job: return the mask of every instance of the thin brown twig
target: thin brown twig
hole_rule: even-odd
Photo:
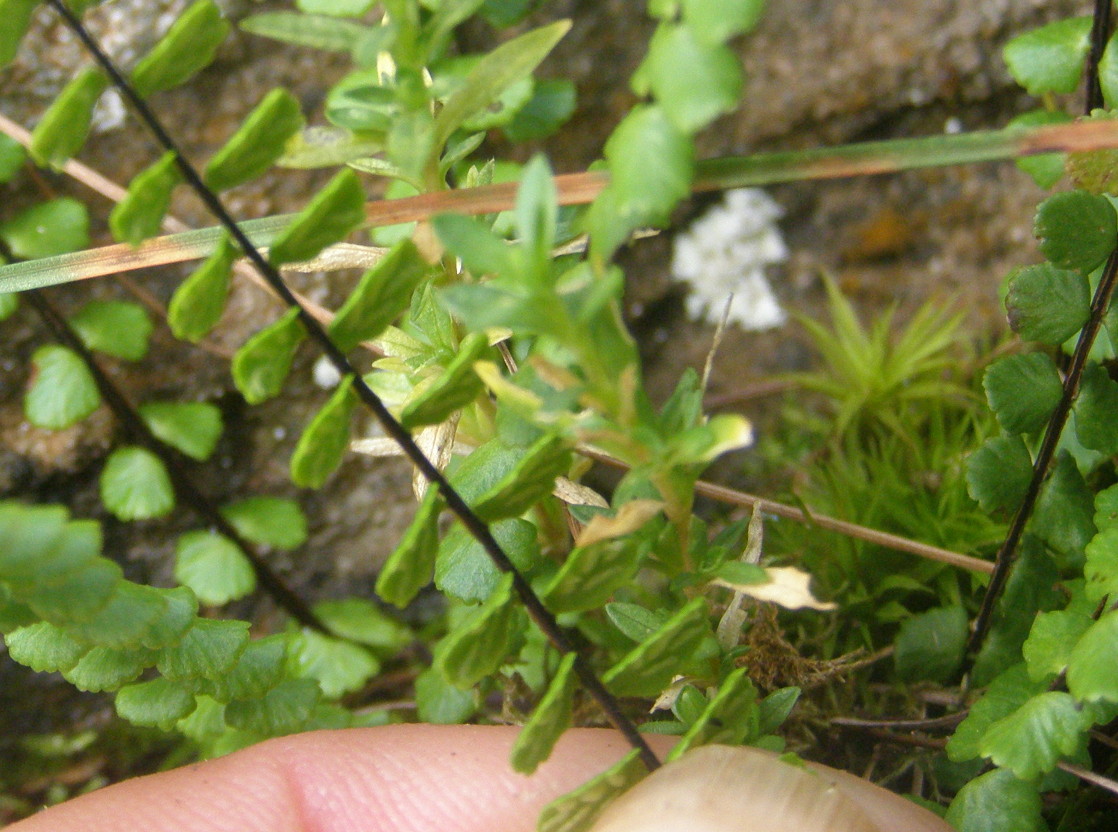
[[[956,552],[820,514],[809,514],[798,508],[744,492],[700,480],[696,484],[696,492],[724,503],[746,507],[758,506],[763,512],[811,525],[861,540],[975,572],[990,574],[995,567],[992,563]],[[624,463],[607,454],[592,448],[581,446],[579,452],[602,463],[618,468],[628,469]]]
[[[1096,773],[1090,770],[1066,761],[1058,761],[1056,767],[1060,769],[1113,794],[1118,795],[1118,782],[1112,779]]]

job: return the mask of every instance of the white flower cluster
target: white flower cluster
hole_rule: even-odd
[[[690,282],[693,288],[687,300],[688,310],[693,317],[719,316],[729,294],[734,296],[728,319],[748,330],[763,330],[783,325],[787,316],[779,304],[764,273],[764,266],[787,261],[788,251],[776,222],[783,214],[781,207],[762,189],[748,188],[730,191],[726,196],[724,204],[711,209],[675,239],[672,267],[673,276]]]

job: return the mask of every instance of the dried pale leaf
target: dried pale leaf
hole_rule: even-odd
[[[585,547],[598,542],[619,537],[637,530],[663,509],[663,502],[651,500],[632,500],[622,506],[614,517],[596,516],[582,529],[576,541],[576,547]]]
[[[556,477],[553,495],[565,503],[571,505],[585,505],[608,509],[609,505],[608,501],[594,490],[584,485],[576,483],[565,477]]]
[[[658,710],[669,710],[673,708],[684,688],[689,682],[688,677],[680,675],[676,675],[672,680],[670,685],[663,691],[660,694],[648,712],[652,713]]]
[[[765,570],[771,579],[768,583],[749,585],[735,584],[716,578],[712,583],[747,595],[757,600],[775,603],[790,609],[810,608],[822,611],[837,609],[837,605],[830,602],[821,602],[812,595],[809,586],[811,575],[794,567],[770,567]]]
[[[416,435],[416,442],[423,453],[441,472],[445,469],[451,458],[454,448],[460,412],[456,412],[447,420],[424,428]],[[415,468],[412,481],[413,491],[418,500],[422,500],[427,490],[429,483],[419,470]]]
[[[285,263],[281,266],[281,272],[304,273],[329,272],[347,269],[368,269],[378,264],[389,249],[346,243],[336,243],[320,251],[318,255],[311,260]],[[260,250],[266,254],[268,249],[264,248]]]
[[[374,457],[390,457],[403,455],[403,451],[395,440],[388,437],[373,437],[363,439],[353,440],[350,444],[350,451]]]

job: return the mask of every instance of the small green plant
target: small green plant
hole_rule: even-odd
[[[831,328],[803,315],[795,316],[824,363],[819,370],[791,376],[800,387],[823,395],[828,406],[832,434],[838,438],[884,432],[915,440],[930,412],[953,404],[963,405],[975,395],[960,379],[972,361],[960,347],[962,317],[945,312],[933,303],[924,304],[895,335],[893,311],[880,315],[868,329],[861,324],[853,307],[828,276],[822,279],[827,294]]]
[[[960,330],[961,322],[930,303],[918,309],[907,324],[894,333],[892,312],[883,314],[869,330],[860,323],[854,308],[825,277],[831,326],[798,316],[822,362],[819,370],[789,376],[797,391],[783,407],[780,432],[766,444],[765,454],[790,482],[791,497],[815,513],[837,517],[957,552],[991,555],[1004,533],[1004,524],[989,517],[968,495],[964,472],[965,457],[997,427],[974,390],[977,361]],[[773,526],[769,554],[794,558],[817,578],[823,597],[841,598],[848,615],[830,637],[831,650],[847,652],[860,648],[875,650],[892,639],[899,623],[935,605],[959,605],[972,597],[975,588],[965,575],[934,561],[917,560],[876,543],[816,529],[809,523]],[[821,394],[816,407],[810,406],[800,390]]]
[[[28,145],[35,164],[58,167],[82,147],[95,100],[113,82],[163,145],[109,219],[118,241],[205,262],[175,291],[166,320],[176,337],[198,342],[220,323],[236,259],[245,255],[289,308],[241,344],[230,366],[233,385],[251,405],[282,396],[299,349],[318,348],[342,379],[302,432],[288,465],[296,486],[321,488],[347,452],[355,412],[367,408],[417,469],[416,515],[375,582],[379,600],[403,609],[432,583],[445,600],[409,625],[365,596],[307,604],[269,572],[254,546],[297,547],[306,536],[302,514],[292,502],[251,495],[214,507],[175,463],[175,452],[206,463],[223,426],[206,403],[127,402],[98,368],[97,351],[127,361],[142,359],[150,323],[130,306],[99,304],[65,318],[33,292],[29,298],[62,343],[41,346],[27,394],[27,417],[51,429],[76,423],[104,399],[132,436],[105,459],[100,488],[106,509],[121,519],[157,519],[188,502],[205,519],[178,539],[175,588],[132,583],[103,549],[99,525],[56,506],[0,504],[0,627],[10,657],[37,670],[58,672],[82,690],[110,691],[124,720],[182,734],[209,756],[289,732],[398,720],[390,709],[349,710],[341,702],[390,663],[413,674],[417,718],[438,723],[494,719],[489,693],[531,703],[511,759],[516,770],[533,771],[574,718],[617,726],[634,746],[622,763],[544,811],[542,830],[581,830],[613,795],[658,762],[634,726],[654,701],[663,714],[650,727],[681,736],[672,758],[706,742],[783,748],[778,730],[801,694],[791,686],[761,692],[748,676],[750,603],[831,609],[807,591],[808,574],[762,560],[762,515],[712,530],[693,511],[699,475],[716,456],[750,444],[751,426],[741,416],[703,416],[701,377],[688,370],[667,402],[655,408],[642,384],[638,352],[619,311],[625,278],[613,255],[642,226],[663,226],[690,191],[810,177],[840,162],[852,171],[1034,155],[1092,135],[1083,152],[1116,142],[1107,122],[735,159],[696,161],[694,135],[738,105],[742,68],[728,42],[754,28],[760,0],[649,2],[657,28],[631,86],[639,100],[606,141],[602,170],[555,178],[545,157],[502,172],[479,152],[492,129],[514,140],[544,136],[572,113],[571,84],[534,76],[570,24],[562,20],[513,36],[483,55],[455,54],[453,30],[476,14],[497,25],[521,22],[532,4],[497,0],[391,0],[381,5],[302,0],[298,12],[255,14],[242,23],[248,33],[350,54],[355,69],[325,94],[324,123],[307,126],[296,97],[281,88],[268,93],[199,172],[143,102],[183,82],[210,62],[230,27],[212,0],[197,0],[138,65],[123,75],[89,42],[99,67],[79,73],[42,118]],[[998,359],[983,380],[998,429],[976,412],[966,381],[951,376],[957,321],[925,309],[891,342],[889,317],[866,330],[831,285],[832,329],[806,322],[833,376],[801,379],[826,398],[836,422],[801,496],[850,517],[972,551],[987,549],[1003,521],[1009,526],[985,594],[943,566],[901,566],[882,552],[845,543],[831,562],[818,538],[792,542],[861,625],[831,628],[833,653],[895,637],[894,682],[989,685],[947,746],[954,764],[989,758],[998,769],[966,777],[947,815],[961,830],[995,829],[1008,806],[1016,829],[1042,829],[1040,791],[1070,785],[1063,772],[1089,770],[1088,740],[1116,715],[1113,506],[1116,396],[1105,340],[1118,225],[1108,196],[1078,191],[1046,200],[1036,223],[1048,263],[1015,274],[1006,304],[1015,330],[1043,348]],[[114,257],[61,253],[86,245],[83,211],[48,201],[0,224],[6,255],[39,261],[0,267],[0,288],[36,290],[115,267]],[[375,260],[337,311],[312,314],[285,284],[278,267],[309,260],[364,229],[379,217],[363,256]],[[277,166],[340,168],[297,215],[233,223],[218,195]],[[1073,20],[1018,39],[1006,56],[1031,92],[1068,92],[1082,73],[1087,25]],[[155,241],[174,188],[191,186],[220,219],[220,227]],[[252,591],[256,583],[291,615],[280,631],[250,635],[250,624],[208,610]],[[578,484],[582,453],[607,454],[629,470],[607,499]],[[35,2],[0,0],[0,61],[11,60]],[[1098,185],[1110,170],[1106,156],[1073,156],[1078,181]],[[365,176],[389,177],[391,202],[367,205]],[[84,5],[49,2],[81,36]],[[15,176],[23,152],[0,143],[0,173]],[[1113,47],[1102,56],[1102,91],[1113,100]],[[1064,379],[1053,357],[1079,330]],[[350,356],[373,353],[371,372],[357,373]],[[1034,175],[1051,175],[1049,155],[1032,159]],[[430,665],[407,648],[419,637],[429,649]],[[963,449],[983,440],[962,469]]]

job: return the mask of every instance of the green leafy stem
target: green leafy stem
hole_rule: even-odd
[[[554,646],[564,654],[572,654],[575,674],[613,726],[619,730],[650,771],[660,766],[659,759],[583,656],[576,649],[551,612],[545,607],[497,541],[487,524],[467,504],[442,473],[426,456],[406,429],[392,415],[313,316],[302,306],[282,279],[276,265],[265,257],[234,221],[219,198],[178,148],[174,141],[143,99],[91,36],[74,13],[60,0],[48,1],[129,102],[166,151],[174,153],[177,166],[187,184],[195,191],[272,288],[287,305],[342,377],[351,379],[352,389],[431,486],[438,489],[447,506],[485,551],[497,568],[504,573],[531,618]],[[291,243],[301,231],[293,222],[280,242]]]
[[[1118,148],[1118,121],[1101,121],[1008,128],[1000,130],[859,143],[835,147],[711,159],[698,162],[692,191],[700,192],[792,182],[892,173],[911,169],[979,163],[1040,155]],[[204,258],[210,254],[225,232],[221,226],[162,236],[136,246],[121,244],[0,267],[0,292],[16,292],[149,267]],[[518,183],[502,183],[474,188],[434,192],[413,197],[369,202],[365,207],[365,224],[376,227],[427,219],[438,213],[488,214],[512,208]],[[586,172],[555,176],[556,191],[561,205],[587,204],[593,201],[610,181],[605,172]],[[242,222],[237,226],[253,246],[268,246],[291,221],[295,215],[280,215]]]

